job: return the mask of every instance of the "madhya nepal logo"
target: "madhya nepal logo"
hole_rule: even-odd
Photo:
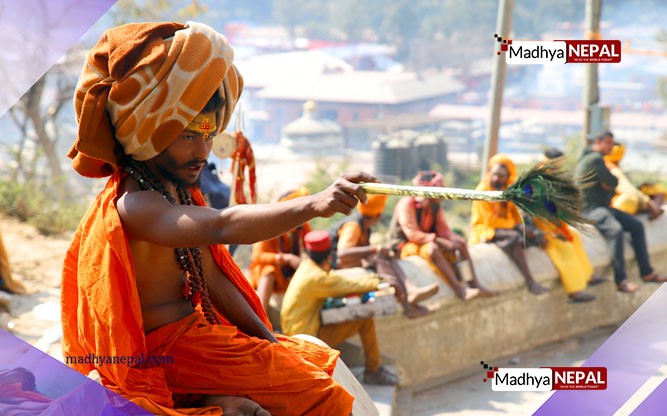
[[[480,363],[486,371],[484,382],[491,381],[492,390],[497,391],[541,391],[564,390],[605,390],[607,386],[607,369],[603,367],[551,367],[529,368],[503,368],[493,367],[481,361]]]
[[[616,63],[621,62],[621,40],[565,40],[543,41],[514,41],[510,39],[504,39],[495,33],[495,38],[500,47],[498,55],[505,54],[506,64],[554,64],[577,63]]]

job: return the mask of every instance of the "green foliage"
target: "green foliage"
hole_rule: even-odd
[[[21,184],[6,180],[0,180],[0,212],[18,219],[34,226],[44,235],[52,235],[74,230],[85,212],[89,201],[83,201],[74,199],[67,195],[54,195],[53,190],[62,189],[57,180],[50,184],[40,183],[33,181]]]

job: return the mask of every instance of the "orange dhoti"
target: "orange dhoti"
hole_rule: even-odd
[[[163,364],[167,386],[173,394],[176,407],[188,407],[203,395],[228,395],[243,396],[259,403],[274,416],[316,414],[327,415],[350,414],[352,401],[350,395],[336,382],[330,376],[333,372],[338,354],[327,348],[323,348],[299,339],[278,335],[279,344],[248,336],[227,325],[210,325],[199,311],[190,316],[152,331],[146,337],[147,349],[152,356],[171,357],[173,364]]]

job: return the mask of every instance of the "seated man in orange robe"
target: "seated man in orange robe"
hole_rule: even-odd
[[[403,197],[395,207],[396,239],[400,241],[399,245],[401,259],[416,255],[425,259],[436,274],[448,284],[459,298],[466,300],[478,296],[494,296],[496,292],[482,286],[478,281],[474,267],[468,251],[467,243],[462,237],[451,230],[446,221],[439,200],[419,197]],[[444,186],[444,182],[441,174],[434,171],[421,171],[413,180],[413,184],[417,186]],[[460,270],[452,264],[458,260],[465,260],[467,270]],[[469,288],[463,278],[462,273],[469,272],[470,277]]]
[[[268,311],[270,298],[272,293],[284,293],[292,277],[302,258],[304,236],[311,230],[309,224],[306,223],[276,238],[255,243],[252,250],[252,262],[250,266],[251,278],[251,284],[256,291],[265,310]],[[287,192],[278,198],[278,202],[288,201],[298,197],[309,195],[307,188],[302,187]]]
[[[332,265],[334,269],[342,269],[365,266],[376,273],[395,288],[396,297],[403,307],[404,315],[409,318],[414,318],[426,315],[430,311],[426,307],[419,305],[420,301],[430,298],[438,292],[439,288],[437,282],[419,289],[413,285],[407,277],[398,263],[396,254],[390,249],[381,245],[370,245],[371,228],[381,220],[387,197],[386,195],[369,195],[367,204],[358,204],[358,212],[334,225],[330,232],[334,247]]]
[[[549,290],[537,282],[528,268],[524,248],[524,241],[528,245],[544,245],[545,241],[542,233],[537,232],[535,228],[524,226],[517,208],[511,203],[506,201],[500,202],[472,201],[471,222],[472,228],[471,243],[493,243],[502,249],[518,267],[524,278],[529,291],[534,294],[544,293]],[[502,154],[497,154],[490,159],[488,165],[488,171],[476,189],[485,191],[492,190],[501,191],[516,180],[517,174],[515,165],[509,158]]]
[[[211,150],[213,137],[226,127],[242,89],[242,79],[232,63],[233,51],[225,38],[206,25],[192,22],[130,24],[107,30],[89,54],[74,95],[79,134],[69,154],[76,172],[89,177],[111,177],[78,226],[64,263],[62,293],[63,355],[82,358],[93,354],[118,360],[140,357],[155,358],[126,365],[109,365],[80,361],[70,364],[84,374],[97,369],[105,386],[158,415],[208,414],[279,415],[323,414],[349,415],[354,401],[350,394],[331,377],[338,355],[337,351],[300,340],[274,334],[257,296],[222,244],[248,244],[276,237],[316,217],[350,212],[359,200],[367,200],[364,191],[356,182],[377,180],[364,173],[342,177],[321,193],[271,205],[238,205],[221,211],[207,207],[196,182]]]

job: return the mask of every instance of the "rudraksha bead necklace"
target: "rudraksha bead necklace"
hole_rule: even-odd
[[[220,322],[210,299],[208,286],[203,272],[202,251],[199,247],[175,248],[176,261],[186,273],[186,280],[183,291],[183,297],[196,307],[200,303],[204,316],[210,324],[219,324]],[[178,204],[175,199],[165,188],[145,164],[129,158],[124,163],[123,169],[136,181],[143,190],[149,190],[158,192],[173,205]],[[181,205],[193,205],[191,194],[189,189],[176,186]]]

